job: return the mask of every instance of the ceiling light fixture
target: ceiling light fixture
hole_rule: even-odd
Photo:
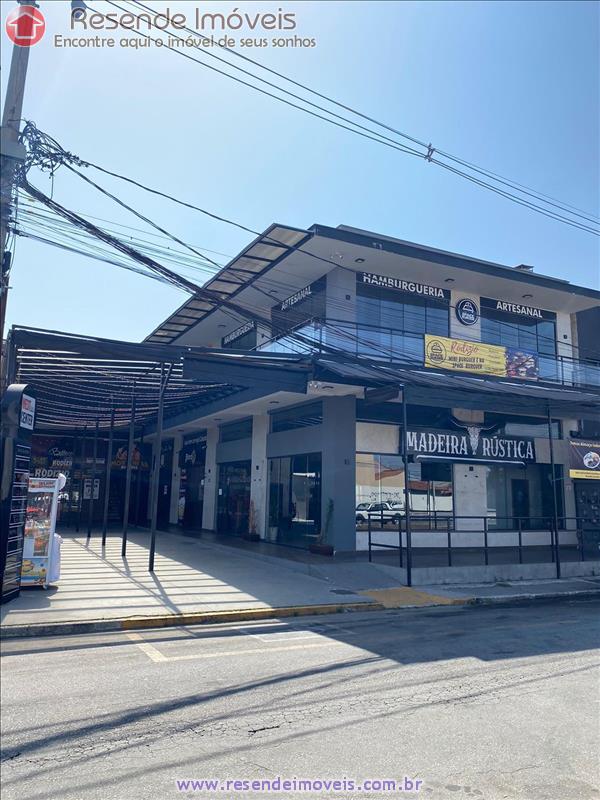
[[[365,263],[365,259],[363,258],[356,258],[355,261],[355,263],[359,263],[360,264]]]
[[[521,298],[525,299],[529,299],[533,298],[533,295],[528,293],[521,296],[523,297]]]
[[[446,277],[445,282],[450,284],[455,282],[455,279],[451,278],[447,278]]]

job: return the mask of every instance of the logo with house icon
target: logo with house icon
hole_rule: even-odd
[[[42,38],[44,34],[46,26],[45,20],[41,11],[33,5],[20,5],[8,14],[5,25],[6,32],[10,40],[19,47],[29,47],[38,43]]]

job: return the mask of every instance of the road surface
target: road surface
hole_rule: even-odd
[[[405,797],[462,800],[589,800],[600,797],[598,763],[600,599],[510,607],[448,608],[346,614],[259,623],[5,641],[2,656],[3,800],[159,800],[182,797],[374,798]],[[265,782],[278,780],[341,781],[327,790],[317,783],[268,794]],[[178,790],[176,780],[217,780],[207,792]],[[402,790],[389,791],[379,780],[399,780]],[[251,793],[253,780],[266,791]]]

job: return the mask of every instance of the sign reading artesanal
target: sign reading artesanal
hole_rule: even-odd
[[[420,429],[407,432],[408,451],[425,459],[438,459],[458,461],[523,462],[535,462],[535,449],[533,439],[522,437],[510,437],[487,433],[477,426],[466,426],[465,431],[450,431],[431,429]]]
[[[583,479],[600,480],[600,442],[570,440],[569,477],[573,479]]]
[[[508,314],[519,316],[524,316],[540,320],[556,320],[556,313],[525,305],[519,303],[515,303],[499,299],[480,297],[481,307]]]
[[[537,379],[539,372],[539,363],[537,353],[483,343],[425,334],[425,367],[498,376],[525,379]]]

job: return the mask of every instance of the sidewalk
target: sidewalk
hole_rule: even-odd
[[[261,555],[242,548],[211,540],[158,532],[154,575],[148,572],[149,532],[143,529],[129,534],[126,559],[121,559],[121,535],[111,534],[102,553],[100,533],[96,530],[87,546],[85,534],[63,533],[61,578],[56,587],[23,589],[18,598],[2,607],[2,633],[3,637],[70,633],[270,618],[355,610],[505,602],[561,596],[600,594],[600,579],[579,579],[495,585],[409,588],[400,585],[396,569],[364,562],[339,561],[298,553],[292,558]]]

